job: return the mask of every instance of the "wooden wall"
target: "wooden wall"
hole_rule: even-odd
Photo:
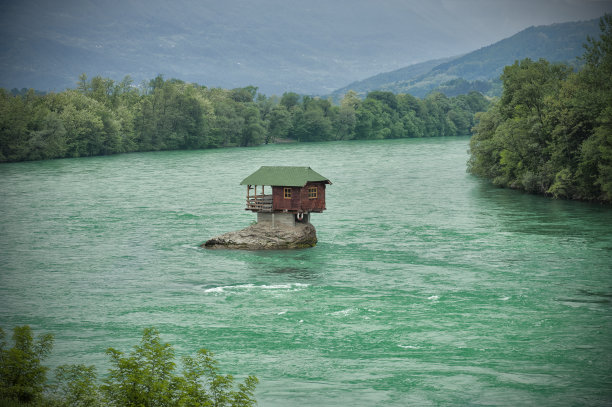
[[[292,187],[292,195],[291,199],[284,199],[284,187],[276,186],[272,187],[273,191],[273,208],[275,211],[279,210],[281,211],[286,210],[290,212],[322,212],[325,208],[325,183],[321,182],[309,183],[304,187]],[[317,199],[310,199],[308,196],[308,188],[311,186],[317,186]]]

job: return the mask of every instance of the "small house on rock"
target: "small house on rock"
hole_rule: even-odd
[[[273,226],[288,225],[294,225],[298,223],[310,223],[310,212],[321,212],[326,209],[325,204],[325,187],[332,182],[309,167],[283,166],[263,166],[243,180],[240,185],[247,185],[246,209],[257,213],[257,223],[269,223]],[[271,187],[271,194],[266,194],[265,186]]]

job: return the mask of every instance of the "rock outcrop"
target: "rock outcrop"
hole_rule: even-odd
[[[229,232],[210,239],[200,246],[211,249],[232,249],[255,250],[268,250],[289,249],[306,248],[315,246],[317,242],[316,231],[313,225],[307,222],[302,223],[296,223],[295,226],[285,225],[272,226],[265,223],[257,223],[239,231]]]

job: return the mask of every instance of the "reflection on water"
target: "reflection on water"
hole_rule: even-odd
[[[483,180],[477,187],[473,188],[474,197],[485,204],[487,215],[495,218],[504,229],[510,232],[534,234],[545,236],[585,236],[593,234],[607,236],[612,222],[612,206],[595,203],[568,201],[533,195],[513,190],[496,187]],[[598,219],[597,225],[592,223],[594,219]]]

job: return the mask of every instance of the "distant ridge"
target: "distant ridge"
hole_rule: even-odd
[[[581,63],[577,58],[583,54],[583,46],[588,35],[599,36],[598,18],[586,21],[563,23],[528,28],[510,37],[467,54],[455,57],[428,61],[377,75],[348,85],[333,92],[332,97],[337,101],[351,89],[362,97],[372,90],[382,90],[397,93],[408,93],[421,98],[433,91],[440,91],[451,97],[474,90],[493,96],[500,95],[501,86],[498,80],[505,66],[526,58],[536,60],[543,58],[551,62],[562,62],[577,66]]]
[[[451,7],[441,7],[431,2],[344,0],[315,2],[295,0],[238,0],[216,1],[188,0],[98,0],[64,1],[23,0],[0,2],[0,88],[31,88],[56,92],[75,87],[82,72],[91,78],[97,75],[119,81],[129,74],[136,85],[146,84],[158,74],[209,87],[235,88],[253,85],[261,92],[268,95],[290,92],[312,95],[325,95],[352,81],[419,61],[461,54],[489,41],[491,34],[498,38],[498,31],[488,21],[487,28],[462,31],[463,23],[457,19]]]
[[[391,90],[386,87],[393,87],[396,82],[409,78],[414,78],[423,76],[430,72],[436,67],[440,65],[453,60],[458,57],[455,56],[446,58],[430,60],[425,62],[415,64],[396,70],[379,74],[363,80],[354,82],[347,86],[333,92],[333,95],[343,95],[350,90],[354,90],[359,94],[365,96],[366,93],[372,90]]]

